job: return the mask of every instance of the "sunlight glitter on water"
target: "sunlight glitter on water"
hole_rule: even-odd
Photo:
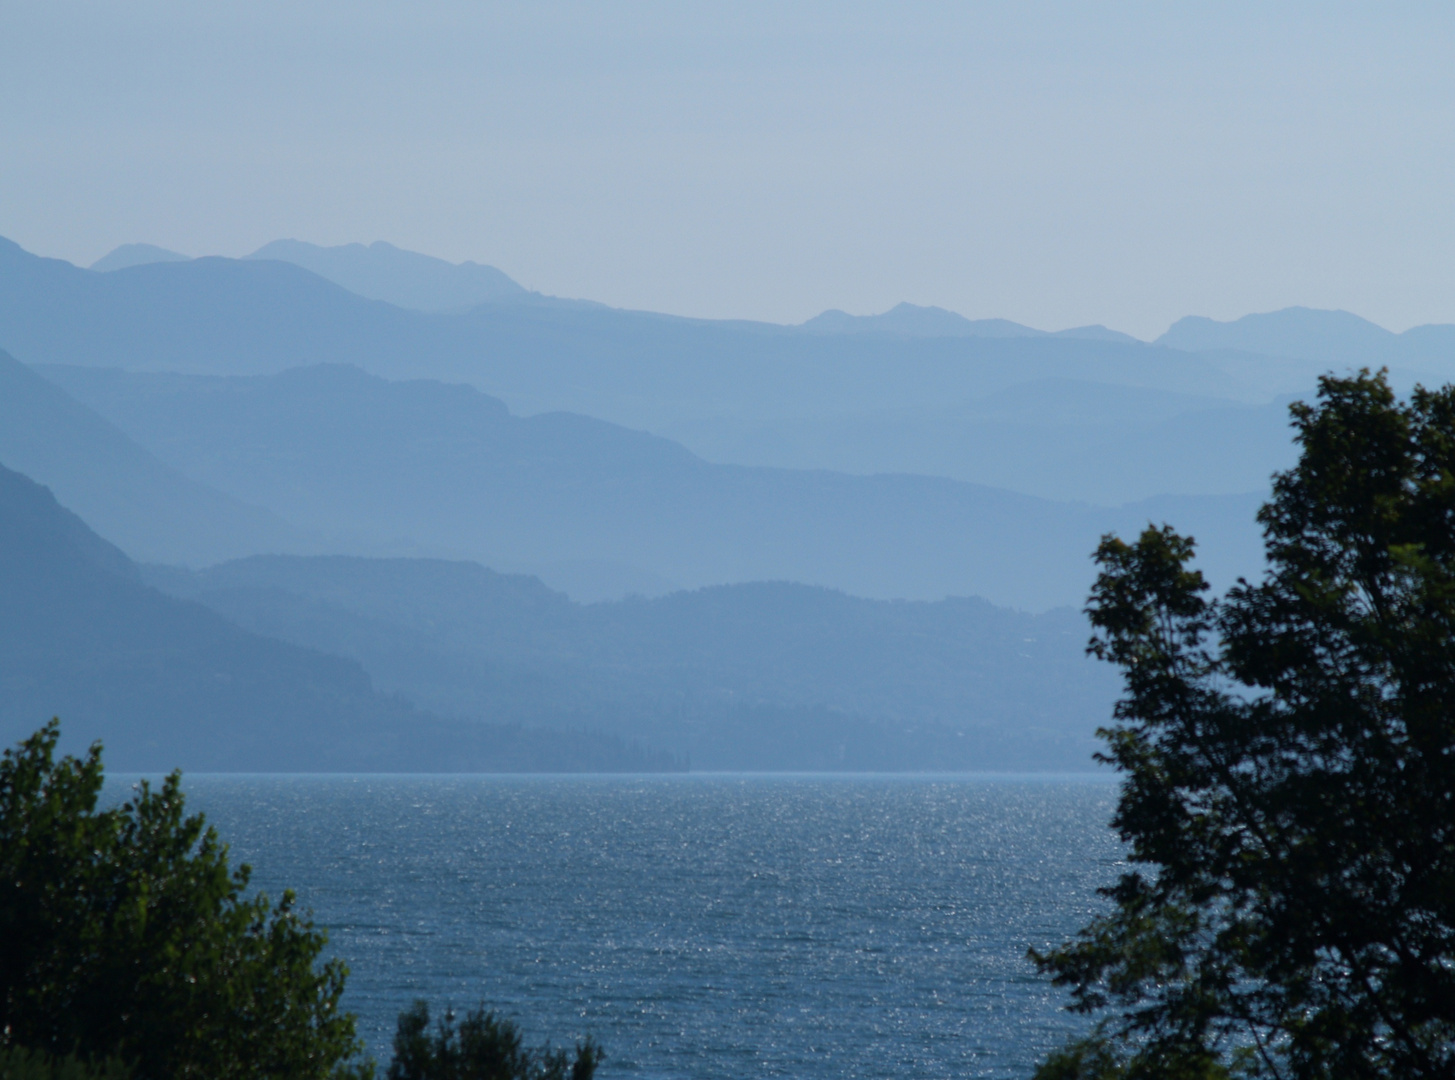
[[[602,1077],[1024,1077],[1042,1054],[1081,1026],[1060,1008],[1065,999],[1024,961],[1025,951],[1071,934],[1100,906],[1093,890],[1111,879],[1122,851],[1106,826],[1116,789],[1101,779],[964,776],[408,777],[192,776],[184,781],[191,807],[204,811],[269,894],[291,886],[331,934],[331,948],[351,965],[347,999],[374,1054],[386,1062],[395,1015],[416,996],[464,1007],[484,1003],[520,1020],[530,1040],[597,1037],[609,1050]]]

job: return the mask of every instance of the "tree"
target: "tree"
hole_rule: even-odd
[[[71,1053],[59,1058],[38,1050],[21,1047],[0,1047],[0,1080],[131,1080],[131,1070],[114,1057],[100,1061],[85,1061]]]
[[[1355,377],[1322,379],[1317,404],[1292,407],[1300,461],[1275,479],[1272,500],[1260,511],[1269,566],[1258,584],[1241,582],[1216,601],[1190,563],[1194,543],[1167,528],[1150,528],[1132,545],[1107,536],[1096,553],[1102,569],[1089,603],[1093,653],[1122,667],[1125,686],[1101,757],[1125,774],[1113,823],[1128,846],[1131,869],[1105,892],[1113,906],[1072,941],[1033,959],[1073,994],[1073,1008],[1103,1017],[1089,1038],[1050,1057],[1040,1078],[1268,1076],[1300,1079],[1455,1076],[1455,389],[1416,390],[1408,402],[1397,402],[1383,374]]]
[[[387,1073],[387,1080],[591,1080],[604,1055],[600,1047],[590,1038],[576,1045],[574,1058],[564,1049],[552,1050],[548,1046],[535,1053],[524,1048],[522,1034],[515,1024],[481,1008],[466,1014],[457,1028],[453,1011],[446,1011],[431,1035],[429,1005],[422,999],[400,1015],[394,1043],[394,1056]]]
[[[96,1062],[86,1061],[71,1055],[59,1058],[18,1046],[2,1046],[0,1050],[0,1080],[130,1080],[130,1073],[123,1063],[114,1058]]]
[[[265,895],[245,896],[250,868],[229,870],[227,849],[200,815],[185,816],[179,775],[174,773],[156,791],[143,782],[134,797],[116,809],[96,810],[103,777],[99,744],[83,758],[54,759],[59,727],[54,721],[0,758],[0,1046],[41,1052],[56,1059],[119,1060],[139,1079],[251,1077],[325,1078],[339,1075],[359,1049],[352,1016],[337,1009],[347,970],[337,959],[318,965],[326,936],[297,912],[290,892],[273,905]]]

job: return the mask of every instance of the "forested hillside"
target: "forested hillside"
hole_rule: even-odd
[[[934,603],[871,601],[801,584],[759,583],[590,605],[576,604],[530,577],[498,574],[474,564],[432,560],[270,557],[239,560],[196,573],[160,567],[145,568],[148,579],[178,595],[192,597],[256,632],[356,659],[384,687],[442,714],[486,716],[554,727],[588,723],[689,757],[702,768],[807,768],[1080,769],[1087,766],[1091,732],[1115,693],[1105,669],[1084,655],[1085,623],[1069,608],[1033,617],[969,598]]]
[[[57,503],[47,488],[0,466],[0,738],[12,743],[54,715],[63,717],[71,747],[102,739],[113,767],[126,771],[172,769],[242,771],[430,771],[661,767],[672,763],[600,734],[523,731],[515,727],[439,719],[375,690],[366,672],[353,661],[246,632],[205,607],[165,595],[143,583],[133,562]]]

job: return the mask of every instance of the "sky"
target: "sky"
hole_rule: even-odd
[[[1455,319],[1455,6],[1430,4],[790,3],[310,2],[9,0],[0,6],[0,233],[30,250],[87,265],[120,243],[149,242],[193,255],[241,255],[282,236],[326,244],[381,240],[448,259],[485,262],[544,292],[678,314],[798,322],[830,307],[868,315],[905,301],[1053,329],[1098,322],[1147,338],[1187,313],[1226,319],[1294,304],[1351,310],[1392,329]]]

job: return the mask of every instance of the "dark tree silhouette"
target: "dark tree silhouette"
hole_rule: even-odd
[[[1091,1037],[1052,1056],[1037,1073],[1040,1078],[1195,1078],[1235,1075],[1299,1078],[1449,1077],[1455,1074],[1455,389],[1416,390],[1409,402],[1397,402],[1384,374],[1322,379],[1317,404],[1292,407],[1301,459],[1276,479],[1272,501],[1260,512],[1269,564],[1263,579],[1209,601],[1202,576],[1188,567],[1194,545],[1168,528],[1149,529],[1132,545],[1108,536],[1097,551],[1101,573],[1090,600],[1094,653],[1122,667],[1126,686],[1102,757],[1125,774],[1114,824],[1129,847],[1132,867],[1106,894],[1114,906],[1074,940],[1034,959],[1073,993],[1073,1007],[1103,1017]]]
[[[563,1049],[544,1048],[536,1052],[524,1048],[522,1034],[516,1024],[481,1008],[467,1013],[457,1026],[454,1011],[447,1011],[431,1032],[429,1005],[421,1000],[400,1015],[394,1043],[394,1056],[387,1073],[387,1080],[591,1080],[604,1055],[600,1047],[590,1038],[576,1045],[574,1055]]]

